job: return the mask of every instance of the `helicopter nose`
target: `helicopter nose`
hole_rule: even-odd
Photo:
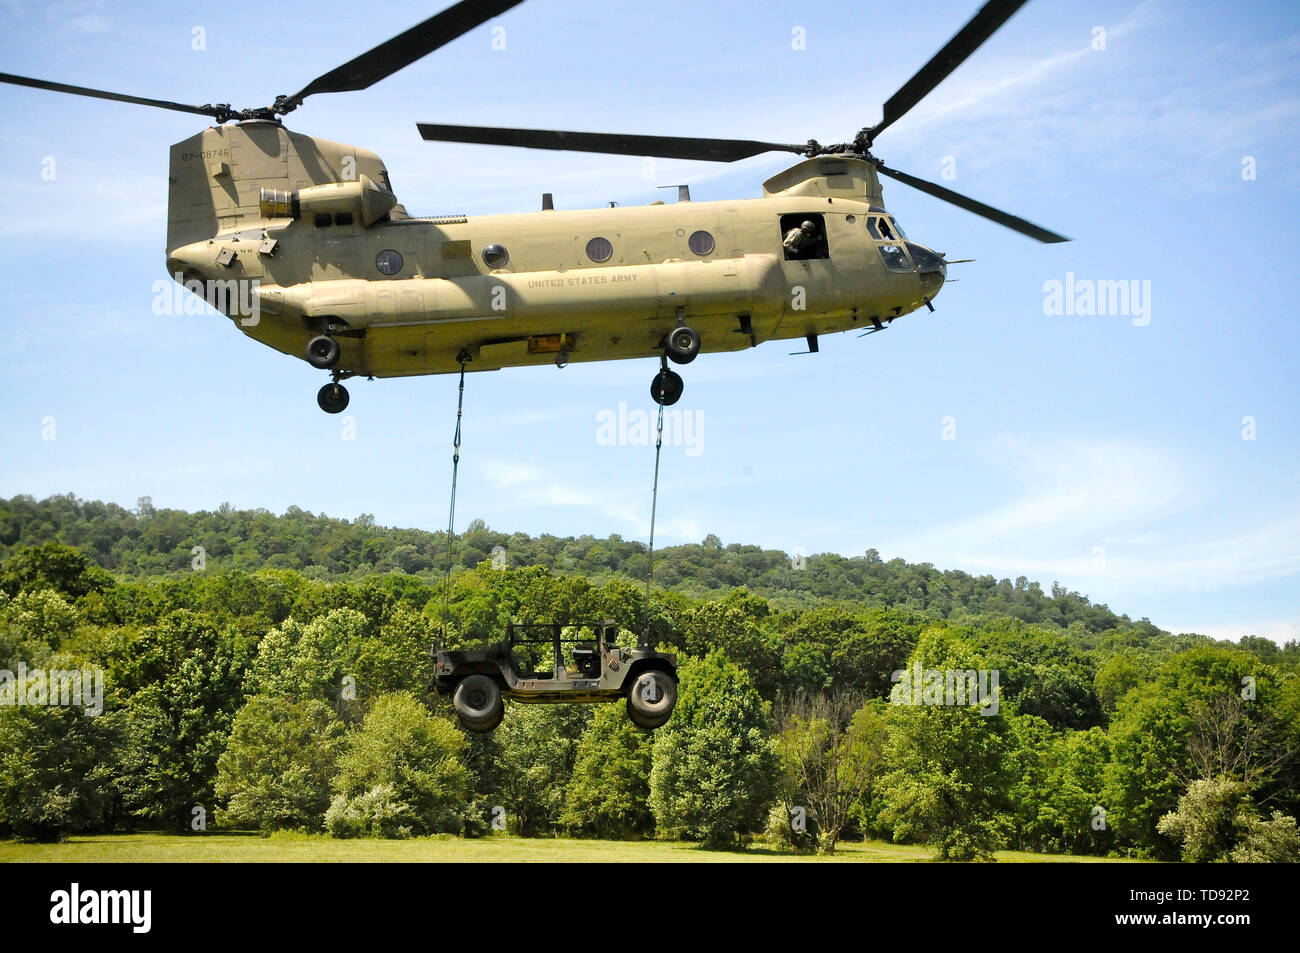
[[[906,242],[908,249],[917,268],[927,300],[933,298],[938,292],[946,280],[946,262],[942,256],[925,247],[912,242]]]
[[[929,249],[912,242],[907,242],[907,247],[916,265],[918,272],[922,275],[933,274],[937,273],[942,281],[946,276],[946,264],[943,257]]]

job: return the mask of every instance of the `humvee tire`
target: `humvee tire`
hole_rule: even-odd
[[[494,680],[484,674],[472,674],[464,678],[457,684],[453,696],[453,705],[463,727],[472,732],[479,733],[491,732],[503,718],[504,704],[500,688]]]
[[[667,673],[656,670],[650,670],[640,674],[628,690],[627,705],[629,717],[639,728],[648,729],[656,728],[667,722],[675,706],[677,694],[677,680]]]

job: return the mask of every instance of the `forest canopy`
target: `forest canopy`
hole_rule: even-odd
[[[146,499],[134,510],[67,497],[0,501],[0,692],[48,693],[47,672],[76,672],[100,678],[100,708],[18,702],[0,694],[0,836],[49,841],[78,831],[244,829],[325,831],[337,837],[514,834],[678,838],[723,848],[761,837],[793,849],[830,851],[843,839],[869,837],[930,844],[941,859],[986,857],[999,848],[1196,860],[1299,860],[1300,647],[1247,636],[1234,644],[1132,621],[1069,591],[877,558],[815,555],[799,570],[784,553],[709,539],[656,553],[657,587],[647,602],[643,543],[498,533],[475,521],[459,539],[444,613],[445,536],[301,512],[156,510]],[[621,705],[511,706],[493,735],[464,735],[444,699],[431,694],[432,648],[494,643],[509,621],[578,622],[612,618],[630,640],[646,629],[650,643],[678,654],[681,692],[672,720],[652,733],[634,728]],[[916,702],[900,672],[995,674],[998,704]]]

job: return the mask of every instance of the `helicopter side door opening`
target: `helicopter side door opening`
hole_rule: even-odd
[[[825,260],[830,258],[824,215],[817,213],[790,213],[780,216],[780,230],[785,261]]]

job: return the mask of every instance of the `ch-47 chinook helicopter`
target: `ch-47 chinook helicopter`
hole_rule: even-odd
[[[463,0],[263,108],[236,110],[225,104],[193,106],[0,73],[2,82],[210,116],[217,124],[171,147],[167,249],[168,273],[232,318],[245,334],[332,374],[317,400],[328,413],[342,412],[350,397],[340,381],[355,376],[394,377],[524,365],[660,357],[650,393],[661,406],[677,402],[684,384],[667,363],[688,364],[702,351],[736,351],[768,340],[804,338],[815,351],[818,335],[861,327],[875,330],[931,302],[946,280],[943,256],[908,239],[884,207],[879,175],[888,176],[1043,242],[1067,240],[1032,223],[886,165],[870,152],[875,139],[931,91],[1027,1],[991,0],[884,105],[882,121],[859,131],[851,142],[832,145],[450,125],[417,124],[424,140],[729,162],[777,150],[801,154],[804,160],[764,182],[761,199],[692,203],[684,188],[675,204],[558,211],[545,195],[539,212],[478,217],[413,218],[397,200],[383,161],[371,151],[290,132],[281,120],[314,94],[365,89],[523,1]]]

